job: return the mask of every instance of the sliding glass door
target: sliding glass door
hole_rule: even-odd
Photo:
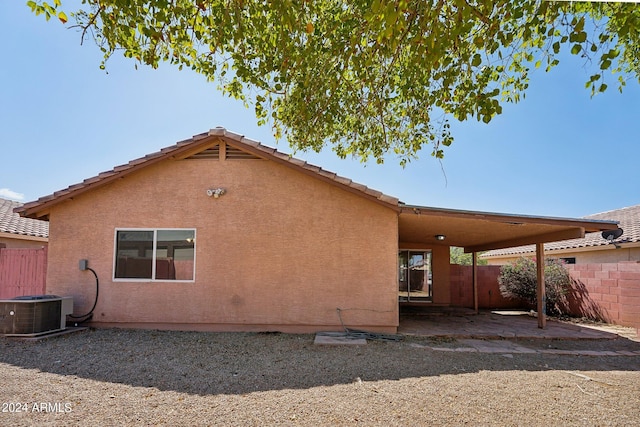
[[[402,302],[427,302],[431,301],[432,295],[432,279],[431,260],[432,256],[431,251],[419,251],[405,250],[399,252],[399,301]]]

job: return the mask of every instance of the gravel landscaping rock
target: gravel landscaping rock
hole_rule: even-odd
[[[529,348],[535,352],[506,353],[496,352],[437,351],[434,347],[457,349],[477,344],[453,340],[407,337],[398,342],[369,340],[365,346],[314,346],[314,335],[178,332],[139,330],[99,329],[33,342],[0,337],[0,404],[0,426],[47,425],[189,425],[259,426],[270,425],[495,425],[630,426],[640,422],[640,355],[632,355],[640,349],[640,343],[624,339],[595,341],[517,340],[515,348]],[[627,351],[629,355],[610,356],[540,353],[549,348],[562,350]],[[487,348],[497,345],[487,342]]]

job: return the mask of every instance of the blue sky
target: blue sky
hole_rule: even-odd
[[[234,100],[223,97],[199,75],[162,65],[159,70],[134,69],[134,62],[116,56],[109,61],[107,74],[99,68],[101,53],[90,41],[81,46],[79,33],[33,15],[23,1],[0,1],[0,39],[4,48],[0,72],[0,197],[11,195],[27,203],[119,165],[219,125],[288,153],[292,151],[284,140],[276,145],[268,127],[257,127],[253,112]],[[584,86],[588,72],[579,59],[570,57],[549,74],[537,69],[532,78],[525,101],[504,107],[504,113],[486,125],[474,121],[453,124],[455,143],[446,150],[442,166],[430,155],[430,147],[404,169],[392,157],[383,165],[340,159],[328,148],[320,154],[300,152],[295,156],[413,204],[460,209],[539,215],[576,217],[640,204],[640,160],[640,84],[630,80],[622,95],[617,91],[615,77],[608,77],[609,91],[592,99]]]

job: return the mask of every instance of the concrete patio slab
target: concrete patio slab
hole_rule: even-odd
[[[508,353],[531,354],[537,353],[536,350],[519,345],[512,341],[507,341],[503,340],[497,341],[470,339],[462,339],[458,342],[465,346],[477,349],[478,352],[489,353]]]
[[[640,352],[627,351],[591,350],[536,349],[523,346],[517,344],[512,341],[504,340],[461,339],[455,342],[458,347],[445,347],[415,344],[410,344],[412,347],[428,349],[433,351],[446,352],[488,353],[497,354],[510,357],[521,354],[541,354],[571,356],[613,357],[620,356],[638,356]]]
[[[538,328],[536,318],[524,312],[513,311],[501,312],[497,311],[487,312],[482,311],[478,314],[462,313],[449,315],[421,313],[401,314],[398,334],[411,335],[427,337],[446,337],[460,339],[554,339],[574,340],[597,339],[615,339],[622,336],[615,331],[620,330],[626,331],[625,337],[630,339],[628,328],[620,328],[612,329],[589,327],[576,324],[562,322],[549,319],[545,329]]]
[[[336,333],[321,333],[316,334],[314,341],[314,345],[366,345],[368,341],[364,338],[357,338],[350,336],[346,334]]]

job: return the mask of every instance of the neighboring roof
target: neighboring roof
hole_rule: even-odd
[[[204,151],[217,145],[222,141],[231,146],[264,159],[268,159],[292,168],[394,209],[398,210],[398,199],[354,182],[348,179],[278,151],[272,148],[221,127],[217,127],[205,133],[199,134],[153,153],[119,166],[48,196],[42,197],[36,201],[27,203],[15,210],[23,217],[48,219],[48,212],[51,207],[63,201],[151,165],[167,159],[181,159]]]
[[[598,220],[619,221],[619,227],[623,229],[623,234],[613,242],[617,244],[640,243],[640,205],[636,205],[629,207],[585,216],[584,219],[591,220]],[[591,248],[596,249],[607,246],[611,243],[602,237],[601,233],[596,232],[587,234],[582,238],[564,240],[545,244],[545,251],[556,251],[586,248]],[[481,255],[482,258],[490,258],[517,255],[535,252],[535,246],[531,245],[496,250],[492,250]]]
[[[22,206],[22,203],[6,199],[0,198],[0,235],[5,233],[13,235],[17,238],[20,236],[27,236],[43,238],[48,238],[49,230],[49,222],[33,219],[21,217],[13,210]]]

